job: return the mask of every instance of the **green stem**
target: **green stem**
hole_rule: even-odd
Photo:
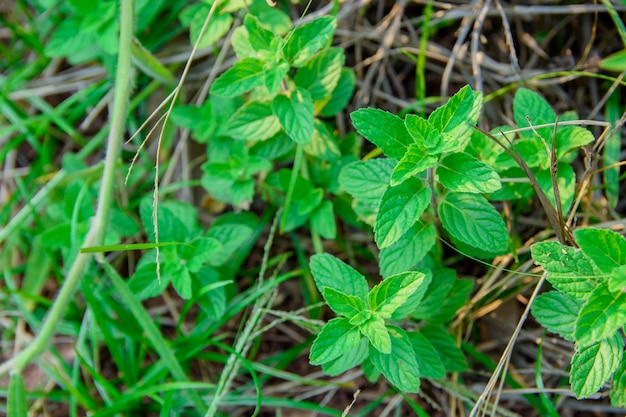
[[[280,224],[280,232],[283,233],[286,224],[295,186],[300,168],[303,160],[304,148],[304,144],[298,144],[296,148],[296,152],[289,187],[286,197],[285,203]]]
[[[133,31],[133,0],[121,0],[120,43],[114,95],[114,102],[111,125],[107,143],[107,151],[97,210],[94,221],[84,241],[83,246],[103,245],[109,211],[112,202],[113,190],[117,164],[119,157],[130,90],[131,55],[130,48]],[[0,365],[0,376],[11,370],[20,373],[29,363],[46,349],[60,321],[64,316],[66,308],[70,303],[75,289],[82,275],[93,255],[80,253],[72,265],[57,297],[49,312],[40,332],[32,343],[17,355]]]

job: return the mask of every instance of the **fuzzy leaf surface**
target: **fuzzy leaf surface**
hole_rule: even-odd
[[[444,137],[444,143],[442,152],[447,152],[463,150],[471,138],[473,130],[471,126],[476,124],[481,111],[483,98],[481,93],[473,91],[468,85],[462,88],[442,106],[438,108],[429,116],[428,120]]]
[[[626,239],[620,234],[608,229],[588,228],[575,230],[574,236],[582,251],[598,268],[603,274],[610,274],[615,268],[626,264]]]
[[[406,303],[410,296],[417,291],[420,286],[424,285],[425,276],[423,273],[415,271],[407,271],[387,278],[373,288],[368,295],[369,307],[383,318],[390,318],[395,311],[401,306]]]
[[[344,318],[336,318],[329,321],[322,329],[314,341],[310,351],[309,360],[312,365],[320,365],[336,359],[343,355],[357,346],[362,338],[358,328],[350,324],[348,320]]]
[[[380,250],[379,255],[379,265],[381,274],[384,278],[410,269],[423,259],[431,248],[435,245],[437,236],[436,227],[430,223],[417,222],[403,235],[393,244]]]
[[[599,276],[601,274],[593,263],[582,251],[569,247],[563,246],[556,242],[541,242],[531,246],[531,252],[533,260],[540,265],[548,273],[547,279],[555,288],[576,299],[583,300],[588,298],[602,280]]]
[[[360,109],[351,113],[351,119],[356,131],[374,144],[388,157],[396,159],[400,159],[404,156],[409,145],[413,143],[413,139],[408,133],[403,120],[397,116],[388,112],[378,109],[370,108]]]
[[[262,86],[265,81],[264,61],[256,58],[245,58],[234,63],[233,66],[217,78],[211,87],[211,93],[225,97],[233,97],[247,92],[258,86]]]
[[[582,306],[582,302],[560,292],[555,291],[551,291],[538,296],[533,303],[531,309],[533,315],[541,325],[551,332],[557,333],[567,340],[574,341],[575,324]]]
[[[431,192],[430,188],[425,188],[421,180],[414,178],[410,178],[398,186],[388,188],[381,200],[374,230],[376,243],[381,249],[389,246],[402,237],[416,222],[426,209],[430,202]]]
[[[420,383],[420,369],[416,359],[416,355],[411,343],[406,333],[400,328],[389,326],[389,332],[391,335],[391,348],[389,352],[385,353],[375,349],[370,349],[369,354],[370,360],[376,369],[384,375],[393,385],[406,392],[410,392],[414,393],[419,391]]]
[[[610,293],[607,282],[598,286],[591,294],[581,309],[576,325],[575,336],[578,343],[582,346],[586,346],[611,336],[619,329],[626,324],[626,293],[619,291]]]
[[[487,250],[494,253],[506,253],[508,249],[509,235],[502,217],[488,201],[480,195],[465,193],[449,192],[439,203],[438,211],[444,228],[456,239],[475,248]]]
[[[623,354],[624,342],[622,336],[618,334],[615,334],[610,337],[585,347],[578,347],[577,351],[572,358],[570,382],[573,391],[579,399],[589,397],[598,391],[608,380],[619,365]]]
[[[298,67],[302,65],[320,49],[325,46],[332,37],[336,26],[336,19],[331,16],[324,16],[314,20],[295,29],[288,38],[287,44],[285,45],[284,52],[291,65]]]
[[[290,97],[280,94],[275,97],[272,103],[272,110],[278,119],[281,125],[285,131],[294,142],[301,144],[306,144],[310,142],[313,133],[314,123],[314,112],[313,103],[309,91],[299,88],[293,92]]]
[[[329,254],[316,254],[311,257],[310,264],[311,271],[319,291],[323,293],[325,288],[331,288],[341,293],[355,296],[364,301],[367,299],[369,288],[365,279],[361,274],[345,263]]]
[[[495,170],[467,153],[463,153],[459,152],[450,154],[443,159],[439,165],[436,171],[439,181],[443,186],[453,191],[475,193],[488,193],[496,191],[500,189],[501,185],[499,176]]]

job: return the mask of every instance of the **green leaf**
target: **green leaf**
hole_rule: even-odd
[[[260,20],[255,16],[247,13],[244,19],[244,24],[247,34],[247,38],[253,50],[257,52],[266,51],[272,51],[272,41],[275,37],[273,32],[262,25]]]
[[[626,71],[626,49],[616,52],[601,60],[600,63],[600,68],[606,71],[618,72],[618,73]]]
[[[311,217],[311,228],[320,235],[323,239],[335,239],[337,233],[333,206],[332,202],[325,200],[321,204],[313,213]]]
[[[337,48],[329,48],[321,51],[316,54],[303,65],[297,72],[294,78],[296,85],[301,88],[308,90],[312,99],[315,103],[315,107],[318,112],[329,100],[337,85],[341,75],[341,71],[345,60],[343,49]]]
[[[425,269],[418,272],[424,275],[420,280],[420,283],[417,289],[409,296],[407,300],[394,311],[391,317],[392,320],[397,321],[403,320],[407,317],[411,316],[413,313],[420,305],[432,281],[432,274],[429,269]],[[413,273],[416,271],[410,271],[399,274],[409,273]]]
[[[287,42],[284,49],[285,55],[292,66],[298,67],[305,63],[316,52],[327,44],[332,37],[336,26],[336,19],[332,16],[323,16],[312,21],[297,28],[287,36]]]
[[[474,287],[474,281],[470,279],[455,279],[454,284],[441,303],[429,316],[428,322],[432,324],[440,324],[449,323],[454,317],[461,307],[466,304],[471,293]]]
[[[555,123],[556,119],[556,114],[547,102],[540,96],[536,93],[526,88],[519,88],[515,95],[513,105],[514,119],[518,127],[521,128],[546,124]],[[548,145],[552,145],[553,126],[544,127],[532,130],[519,131],[519,135],[523,138],[539,140],[534,132],[536,132],[545,140]],[[530,119],[530,124],[528,118]]]
[[[400,159],[404,156],[409,145],[413,143],[413,138],[409,135],[402,119],[395,115],[379,109],[370,108],[360,109],[351,113],[351,118],[353,125],[357,132],[376,145],[387,156],[391,158]]]
[[[585,128],[574,126],[564,126],[557,129],[557,143],[556,148],[557,158],[561,161],[572,150],[577,149],[594,141],[594,137],[592,132]],[[576,157],[576,153],[572,152],[572,158]]]
[[[575,230],[574,236],[582,251],[598,268],[603,274],[611,274],[615,268],[626,264],[626,239],[620,234],[608,229],[590,228],[584,228]]]
[[[445,301],[447,296],[453,289],[457,279],[457,275],[455,270],[447,268],[440,268],[432,272],[433,277],[426,291],[420,304],[412,314],[412,317],[416,319],[423,319],[428,321],[437,316],[439,308]]]
[[[279,120],[273,112],[271,103],[253,100],[248,102],[238,109],[236,113],[231,117],[227,124],[228,133],[235,140],[255,141],[264,140],[270,138],[280,131],[281,125]]]
[[[616,267],[611,273],[609,280],[609,289],[611,292],[622,291],[626,288],[626,265],[621,265],[620,267]]]
[[[416,332],[406,332],[415,354],[416,359],[419,366],[420,376],[424,378],[434,379],[443,378],[445,377],[445,368],[443,363],[434,347],[423,334]]]
[[[551,332],[557,333],[567,340],[574,341],[575,325],[583,303],[561,292],[551,291],[538,296],[533,303],[531,310],[533,315],[541,325]]]
[[[548,273],[547,280],[551,283],[553,287],[576,299],[583,300],[588,298],[602,280],[599,276],[601,274],[587,256],[583,252],[570,247],[563,246],[556,242],[541,242],[531,246],[531,252],[533,260],[540,265]]]
[[[626,407],[626,361],[624,358],[624,354],[622,353],[621,361],[617,369],[613,375],[613,380],[610,395],[611,400],[611,404],[616,407]]]
[[[7,407],[7,417],[26,417],[28,414],[28,407],[26,401],[26,394],[23,377],[19,372],[15,372],[10,375],[8,390]]]
[[[319,115],[322,117],[331,117],[337,114],[344,109],[352,97],[356,83],[356,77],[354,71],[348,68],[342,68],[339,79],[329,99],[320,111]]]
[[[164,273],[170,276],[173,287],[182,298],[187,299],[191,298],[192,294],[192,278],[189,269],[185,266],[181,264],[177,263],[168,263],[163,266]]]
[[[443,363],[447,372],[462,372],[468,367],[464,356],[461,350],[456,344],[454,338],[449,334],[447,332],[444,327],[436,325],[428,325],[420,328],[420,333],[432,344]]]
[[[370,360],[377,370],[383,374],[394,386],[405,392],[415,393],[419,392],[420,384],[420,369],[416,359],[416,355],[406,333],[400,328],[389,326],[389,332],[391,335],[391,347],[388,353],[382,352],[376,349],[370,349],[369,356]]]
[[[365,301],[369,290],[366,280],[363,276],[351,267],[340,260],[328,254],[316,254],[311,257],[310,262],[310,268],[319,291],[323,294],[324,288],[332,288],[342,293],[355,296]]]
[[[210,320],[219,320],[223,317],[227,310],[227,298],[224,286],[228,284],[234,284],[229,280],[221,280],[219,272],[211,267],[202,267],[198,272],[194,274],[195,279],[192,286],[194,293],[200,295],[196,300],[198,305]]]
[[[137,38],[133,37],[131,44],[131,51],[134,64],[143,72],[150,77],[169,86],[175,86],[177,81],[172,74],[169,69],[164,66],[149,50],[145,48]]]
[[[330,287],[323,288],[322,294],[327,304],[336,314],[350,319],[368,308],[365,301],[360,298],[340,292]]]
[[[200,268],[206,264],[210,264],[211,261],[221,249],[222,245],[218,240],[210,237],[199,237],[190,242],[193,248],[192,257],[188,259],[187,266],[190,272],[198,272]]]
[[[436,166],[438,161],[438,157],[430,153],[426,148],[419,144],[410,144],[407,149],[405,155],[400,160],[394,168],[390,183],[393,186],[399,185],[407,179],[414,176],[419,173]]]
[[[500,215],[486,199],[480,195],[465,193],[449,192],[439,203],[438,212],[444,229],[456,239],[470,246],[494,253],[506,253],[509,249],[509,236],[504,222]]]
[[[447,103],[437,109],[429,116],[428,120],[435,129],[443,135],[444,141],[442,152],[462,151],[471,138],[472,132],[472,125],[476,124],[481,111],[483,98],[481,93],[472,91],[469,86],[465,86],[458,91],[454,96],[449,99]]]
[[[292,140],[300,144],[307,144],[311,139],[313,133],[314,121],[313,103],[310,96],[309,91],[299,88],[293,92],[290,97],[283,95],[277,95],[272,102],[272,110],[278,119],[280,124]]]
[[[350,350],[339,357],[329,362],[324,363],[322,366],[323,371],[330,376],[336,376],[360,364],[367,358],[369,343],[367,338],[361,338],[360,342]]]
[[[224,36],[229,30],[234,20],[231,14],[226,13],[224,14],[214,14],[211,18],[198,44],[198,48],[205,48],[214,44]],[[198,39],[202,28],[211,8],[207,6],[201,9],[194,17],[191,23],[190,30],[190,39],[192,46]]]
[[[622,358],[624,346],[624,342],[621,334],[615,334],[608,338],[597,342],[586,347],[578,347],[577,351],[572,358],[570,382],[573,391],[577,398],[586,398],[594,394],[606,383],[613,373],[618,367]]]
[[[230,68],[219,77],[215,81],[211,87],[210,93],[225,97],[233,97],[247,92],[257,87],[264,85],[265,77],[264,62],[256,58],[245,58],[234,63],[232,67]]]
[[[436,171],[439,182],[445,187],[453,191],[475,193],[489,193],[499,190],[501,187],[500,179],[495,170],[468,154],[459,152],[448,155],[441,161]]]
[[[382,353],[390,353],[392,348],[389,332],[385,326],[385,320],[379,315],[375,313],[369,314],[369,318],[359,325],[359,329],[362,334],[367,337],[374,348]]]
[[[171,276],[168,274],[162,274],[160,284],[159,282],[156,273],[157,266],[155,262],[147,262],[138,266],[128,283],[130,289],[138,300],[142,301],[160,295],[167,287],[171,280]],[[147,258],[151,254],[145,254],[143,258]],[[154,254],[152,254],[152,259],[154,259]]]
[[[307,154],[321,160],[330,161],[336,161],[342,156],[336,138],[331,131],[327,128],[325,123],[320,120],[316,119],[314,121],[314,127],[310,142],[305,145],[304,150]]]
[[[380,250],[379,255],[379,266],[381,275],[385,277],[405,271],[409,270],[422,260],[435,244],[437,237],[437,231],[435,226],[431,223],[426,223],[418,222],[393,244]]]
[[[438,130],[427,120],[417,115],[411,114],[406,114],[404,122],[407,130],[416,145],[420,145],[427,149],[432,156],[440,154],[443,149],[444,138]]]
[[[383,318],[390,318],[395,311],[406,302],[409,298],[418,288],[424,284],[425,275],[423,273],[414,271],[407,271],[387,278],[373,288],[368,295],[368,299],[370,308]]]
[[[310,351],[309,362],[313,365],[320,365],[336,359],[353,349],[358,345],[362,338],[358,329],[350,324],[346,318],[336,318],[329,321],[322,329],[314,341]]]
[[[582,347],[609,337],[626,324],[626,293],[622,292],[610,292],[608,288],[608,284],[605,283],[598,286],[589,297],[580,312],[576,325],[575,335],[576,339]]]
[[[381,249],[389,246],[395,242],[411,228],[427,208],[430,202],[431,194],[430,188],[425,188],[421,180],[414,178],[410,178],[398,186],[388,188],[381,200],[374,230],[376,243]]]

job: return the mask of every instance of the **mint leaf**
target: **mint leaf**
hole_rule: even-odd
[[[325,123],[318,119],[314,119],[314,130],[313,130],[310,142],[305,145],[304,150],[307,154],[319,159],[327,161],[337,161],[341,156],[341,151],[337,142],[335,135],[327,128]]]
[[[370,349],[369,354],[369,358],[375,368],[385,376],[393,385],[406,392],[418,393],[420,386],[420,369],[416,359],[416,355],[406,333],[400,328],[389,326],[389,331],[391,344],[389,353],[382,352],[376,349]]]
[[[393,313],[409,299],[409,298],[424,282],[425,275],[423,273],[414,271],[408,271],[387,278],[373,288],[368,295],[368,300],[370,308],[383,318],[390,318]]]
[[[273,112],[271,104],[267,102],[253,100],[246,103],[235,112],[227,123],[228,134],[235,140],[260,141],[270,138],[280,131],[281,126],[279,121]]]
[[[583,300],[587,299],[599,284],[603,280],[599,277],[600,273],[595,266],[583,252],[570,247],[563,246],[556,242],[541,242],[531,246],[531,252],[533,260],[540,265],[548,273],[547,279],[555,288],[576,299]]]
[[[297,28],[288,35],[286,44],[284,50],[285,55],[292,66],[299,67],[316,52],[327,44],[332,37],[336,26],[336,19],[332,16],[323,16]]]
[[[350,324],[346,318],[336,318],[329,321],[322,329],[314,341],[310,351],[309,362],[313,365],[320,365],[336,359],[353,349],[358,345],[362,338],[358,329]]]
[[[515,95],[513,103],[513,110],[515,123],[520,128],[552,123],[556,122],[556,114],[547,102],[540,96],[536,93],[525,88],[519,88]],[[548,126],[542,128],[534,129],[546,142],[551,147],[552,141],[553,126]],[[523,138],[539,140],[532,130],[519,131],[519,135]],[[530,124],[527,118],[530,117]]]
[[[405,154],[396,165],[393,171],[390,184],[393,186],[399,185],[407,179],[417,174],[437,165],[438,157],[430,153],[423,145],[417,144],[410,144],[407,149]]]
[[[572,358],[570,382],[573,391],[577,398],[586,398],[597,392],[608,380],[619,365],[623,355],[624,343],[622,336],[619,334],[615,334],[608,338],[597,342],[586,347],[578,347],[577,351]]]
[[[385,277],[412,269],[417,263],[421,261],[435,244],[437,237],[437,231],[435,226],[430,223],[417,222],[403,235],[393,244],[380,250],[379,257],[379,264],[381,276]]]
[[[564,126],[558,128],[556,136],[557,140],[556,149],[557,157],[560,161],[572,150],[577,149],[594,141],[595,140],[593,134],[586,128],[575,126]],[[574,151],[570,154],[572,158],[576,156]],[[562,118],[558,119],[562,121]]]
[[[574,236],[582,251],[598,268],[603,274],[610,274],[615,268],[626,264],[626,239],[618,233],[607,229],[589,228],[575,230]]]
[[[362,363],[367,358],[368,354],[369,343],[367,338],[361,338],[360,342],[354,347],[339,357],[329,362],[324,363],[322,366],[323,371],[330,376],[336,376]]]
[[[338,315],[340,315],[350,319],[368,308],[365,301],[355,296],[345,294],[327,286],[323,291],[323,295],[324,299],[330,308]]]
[[[337,48],[329,48],[321,51],[316,54],[303,65],[296,73],[294,80],[297,86],[310,92],[311,99],[315,102],[317,110],[321,109],[330,98],[339,80],[345,59],[343,49]]]
[[[421,328],[420,332],[434,347],[440,358],[444,364],[446,371],[451,372],[463,372],[467,367],[466,360],[461,350],[456,344],[454,339],[442,326],[434,325],[428,325]]]
[[[369,288],[364,277],[351,267],[340,260],[328,254],[316,254],[311,257],[310,262],[310,268],[319,291],[323,293],[325,288],[331,288],[342,293],[355,296],[364,301],[367,299]]]
[[[182,299],[190,299],[192,295],[192,280],[189,269],[185,266],[179,263],[174,263],[168,262],[162,267],[163,271],[162,275],[169,275],[173,286]]]
[[[624,355],[622,352],[621,361],[617,369],[613,375],[613,380],[610,395],[611,400],[611,404],[616,407],[626,407],[626,360],[624,359]]]
[[[576,325],[575,335],[576,339],[581,346],[586,346],[590,344],[606,338],[612,335],[620,328],[626,325],[626,293],[620,292],[610,292],[608,288],[608,284],[605,283],[598,286],[589,297],[580,312]]]
[[[551,332],[557,333],[567,340],[574,341],[575,325],[583,303],[561,292],[551,291],[546,293],[539,295],[533,303],[531,309],[533,315],[541,325]]]
[[[207,25],[202,37],[198,43],[198,48],[205,48],[214,44],[228,32],[234,20],[232,15],[227,13],[221,14],[214,14]],[[210,6],[205,6],[198,11],[192,19],[190,29],[190,40],[192,45],[195,44],[199,37],[202,28],[210,10]]]
[[[246,14],[244,21],[244,27],[246,31],[247,39],[252,49],[256,52],[267,51],[273,51],[272,41],[275,37],[274,33],[262,25],[260,20],[255,16],[251,14]]]
[[[217,239],[221,244],[220,250],[208,261],[209,265],[214,266],[218,266],[225,265],[241,248],[252,236],[254,232],[251,228],[245,225],[233,223],[229,224],[214,225],[209,230],[206,235],[209,238]]]
[[[471,138],[472,132],[472,125],[476,124],[481,111],[483,98],[481,93],[472,91],[468,85],[462,88],[442,106],[436,109],[428,118],[428,122],[444,136],[444,143],[442,152],[446,152],[459,151],[463,150]]]
[[[412,317],[416,319],[423,319],[429,321],[434,317],[436,317],[439,307],[443,304],[447,296],[453,290],[457,278],[456,271],[448,268],[440,268],[432,272],[433,277],[426,291],[420,304],[412,314]]]
[[[428,322],[432,324],[440,324],[449,323],[454,317],[460,308],[465,305],[474,286],[474,281],[469,279],[455,279],[454,284],[441,303],[429,316]]]
[[[415,144],[422,146],[427,149],[431,155],[435,155],[440,154],[443,148],[444,138],[438,130],[427,120],[417,115],[411,114],[406,114],[404,123],[409,134],[412,138]]]
[[[410,178],[398,186],[388,188],[381,200],[374,230],[376,243],[382,249],[394,243],[411,228],[423,213],[430,202],[431,190],[423,185],[422,181],[414,178]]]
[[[391,353],[391,342],[389,333],[385,325],[384,319],[379,315],[375,313],[370,313],[365,321],[359,324],[359,329],[362,334],[369,339],[370,342],[375,349],[383,353]],[[355,320],[350,320],[353,325]]]
[[[309,92],[303,89],[299,88],[293,92],[290,97],[283,95],[277,95],[272,102],[272,110],[277,117],[281,125],[291,139],[300,144],[307,144],[311,139],[313,133],[314,121],[313,103]]]
[[[609,289],[611,292],[622,291],[626,288],[626,265],[621,265],[620,267],[616,267],[611,273],[609,280]]]
[[[264,85],[265,78],[264,63],[262,60],[255,58],[245,58],[234,63],[233,66],[226,71],[217,78],[211,87],[210,93],[225,97],[233,97],[247,92],[256,87]]]
[[[445,377],[445,368],[443,363],[434,347],[423,334],[416,332],[406,332],[415,354],[416,359],[419,366],[420,374],[421,377],[435,379]]]
[[[489,193],[499,190],[501,187],[500,178],[494,169],[468,154],[459,152],[448,155],[441,161],[436,171],[439,182],[445,187],[454,191],[474,193]]]
[[[345,108],[352,97],[356,83],[356,77],[354,71],[348,68],[342,68],[339,78],[330,98],[321,110],[319,114],[322,117],[330,117],[335,115]]]
[[[210,237],[199,237],[190,242],[193,248],[193,253],[191,258],[187,260],[187,266],[192,273],[198,272],[200,268],[211,261],[220,250],[222,245],[218,240]]]
[[[335,239],[337,234],[333,206],[332,202],[325,200],[321,204],[313,213],[311,217],[311,228],[323,238],[328,239]]]
[[[486,250],[492,253],[506,253],[509,248],[509,236],[504,222],[500,215],[490,203],[481,195],[465,193],[449,192],[439,203],[438,212],[444,229],[457,240],[475,248]]]
[[[266,70],[265,75],[265,85],[269,93],[269,94],[273,94],[279,89],[280,85],[284,78],[287,73],[289,72],[290,68],[289,64],[283,59],[281,59]]]
[[[408,297],[406,301],[399,306],[392,314],[391,319],[395,321],[400,321],[411,315],[420,305],[432,281],[432,274],[429,269],[425,269],[418,272],[424,275],[420,279],[420,283],[416,290]],[[415,271],[408,271],[407,273],[415,273]],[[403,273],[397,274],[402,276]]]
[[[137,298],[138,300],[142,301],[160,295],[167,287],[171,281],[171,275],[167,274],[162,274],[160,284],[156,275],[156,270],[157,266],[155,262],[148,262],[144,263],[140,263],[128,283],[130,289]],[[148,259],[151,255],[150,259],[154,259],[154,252],[148,252],[142,259]]]
[[[395,115],[379,109],[370,108],[360,109],[351,113],[351,120],[357,132],[376,145],[387,156],[391,158],[400,159],[405,155],[407,148],[413,141],[406,128],[402,119]]]

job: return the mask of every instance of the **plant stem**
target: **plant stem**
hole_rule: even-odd
[[[130,48],[133,31],[133,0],[121,0],[120,43],[111,124],[107,144],[107,152],[96,214],[92,225],[84,241],[83,246],[103,245],[109,211],[112,201],[114,182],[126,117],[126,113],[130,90],[131,52]],[[11,370],[20,373],[31,361],[45,350],[59,322],[63,318],[66,308],[69,304],[77,284],[93,255],[89,253],[79,253],[71,267],[55,301],[48,313],[47,317],[34,341],[17,355],[0,365],[0,376]]]
[[[296,152],[290,180],[289,188],[286,195],[285,205],[283,210],[282,217],[280,223],[280,232],[283,233],[286,224],[295,186],[300,169],[301,164],[303,159],[304,148],[304,144],[298,144],[296,148]]]

